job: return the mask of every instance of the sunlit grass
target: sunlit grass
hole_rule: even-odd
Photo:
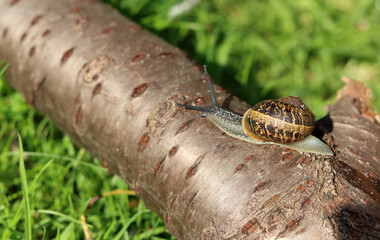
[[[32,238],[32,222],[30,205],[29,196],[29,188],[27,180],[27,176],[24,163],[23,151],[23,147],[22,142],[20,135],[18,135],[19,149],[19,168],[21,180],[22,191],[24,206],[25,225],[24,238],[24,239],[29,240],[33,239]]]
[[[134,0],[111,1],[121,7],[121,11],[152,31],[188,52],[190,57],[196,59],[199,64],[207,64],[210,73],[216,82],[252,105],[264,99],[293,95],[299,96],[313,111],[319,119],[328,112],[323,107],[334,102],[336,91],[343,86],[341,75],[361,80],[375,92],[372,103],[376,109],[380,110],[380,86],[380,9],[379,2],[374,0],[358,1],[260,1],[228,0],[200,1],[196,7],[173,20],[167,17],[170,6],[179,1],[157,1],[139,0],[139,8],[134,7]]]

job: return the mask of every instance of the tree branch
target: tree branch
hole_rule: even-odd
[[[326,157],[302,153],[275,146],[257,146],[227,136],[205,119],[200,118],[197,113],[176,107],[175,103],[194,104],[200,106],[211,105],[204,74],[199,66],[187,58],[184,53],[148,32],[103,4],[93,1],[45,0],[9,1],[0,2],[0,57],[10,63],[7,76],[12,86],[22,93],[27,101],[45,114],[77,144],[85,148],[105,163],[111,171],[123,178],[126,183],[134,189],[152,211],[156,212],[164,219],[167,229],[180,239],[261,238],[322,239],[375,238],[380,236],[380,189],[379,184],[380,128],[374,116],[368,113],[368,105],[362,96],[343,95],[331,108],[330,115],[320,121],[316,132],[333,148],[336,156]],[[217,89],[218,101],[240,113],[247,107],[235,99],[229,102],[226,94]]]

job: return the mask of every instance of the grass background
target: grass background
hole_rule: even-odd
[[[319,118],[327,114],[323,107],[334,102],[336,91],[343,86],[340,77],[345,76],[363,81],[373,92],[372,106],[379,113],[380,102],[380,0],[305,1],[297,0],[273,1],[261,1],[223,0],[201,1],[189,11],[172,18],[167,16],[178,0],[134,0],[106,0],[121,12],[149,30],[184,50],[200,64],[207,64],[209,72],[216,82],[252,105],[261,100],[292,95],[300,96]],[[58,130],[50,120],[28,106],[20,94],[11,89],[6,83],[4,77],[0,78],[0,239],[25,239],[31,229],[33,239],[84,239],[79,218],[91,198],[107,191],[128,188],[119,177],[108,174],[101,166],[98,159],[92,158],[85,150],[77,148],[68,137]],[[145,209],[144,203],[134,196],[120,195],[103,198],[89,209],[86,215],[94,239],[173,239],[166,231],[162,220]],[[17,133],[21,135],[24,152],[22,160],[18,153],[21,149],[17,137]],[[28,191],[29,211],[24,208],[25,195],[23,191]],[[6,68],[4,62],[0,67],[0,72]]]

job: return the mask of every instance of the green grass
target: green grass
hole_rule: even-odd
[[[29,193],[28,189],[29,189],[27,181],[27,177],[25,167],[23,153],[23,148],[22,141],[20,135],[18,135],[19,149],[19,167],[21,182],[23,199],[22,200],[24,203],[25,223],[25,231],[24,238],[28,240],[32,240],[32,222],[30,204],[29,197]]]
[[[202,1],[190,11],[172,20],[167,17],[170,7],[179,1],[169,0],[158,0],[154,1],[108,0],[121,12],[151,31],[184,50],[200,64],[207,64],[209,72],[216,82],[252,105],[261,100],[283,96],[294,95],[300,96],[319,118],[326,114],[323,106],[334,102],[336,91],[343,86],[340,77],[345,76],[363,81],[373,92],[373,108],[379,112],[380,108],[380,25],[380,6],[377,0],[349,1],[302,1],[298,0],[276,1],[238,1],[226,0]],[[119,177],[110,174],[100,165],[99,160],[92,157],[84,150],[76,147],[69,138],[57,129],[50,120],[28,106],[20,94],[11,89],[5,82],[4,77],[0,78],[0,239],[28,239],[27,235],[32,234],[32,239],[84,239],[79,219],[91,198],[105,192],[117,189],[128,189]],[[133,196],[120,195],[102,198],[85,213],[93,239],[170,239],[162,221],[154,214],[148,212],[142,201]],[[0,76],[5,68],[3,63],[0,67]],[[18,141],[18,133],[21,137],[22,145]]]
[[[216,82],[252,105],[264,99],[293,95],[300,96],[320,119],[328,112],[323,109],[324,105],[334,103],[336,91],[342,87],[341,76],[345,76],[363,81],[375,93],[380,92],[380,3],[375,0],[353,1],[346,0],[338,1],[305,1],[301,0],[273,1],[218,0],[210,1],[202,1],[191,11],[173,20],[166,18],[170,7],[178,1],[170,0],[158,0],[154,1],[140,0],[138,6],[133,1],[109,0],[114,4],[120,7],[120,11],[168,41],[188,52],[189,56],[201,64],[207,64],[209,72]],[[380,110],[380,94],[374,94],[372,103],[376,109]]]

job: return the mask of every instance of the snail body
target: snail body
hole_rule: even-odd
[[[221,108],[218,104],[209,78],[207,73],[206,66],[204,66],[211,94],[213,105],[206,108],[180,104],[175,105],[203,112],[201,116],[205,117],[215,124],[216,126],[227,134],[233,137],[255,144],[270,144],[282,146],[300,151],[314,153],[324,155],[334,155],[330,147],[317,138],[311,135],[315,125],[314,116],[307,106],[297,97],[291,97],[281,98],[274,100],[265,100],[258,103],[247,111],[243,116],[228,110]]]

